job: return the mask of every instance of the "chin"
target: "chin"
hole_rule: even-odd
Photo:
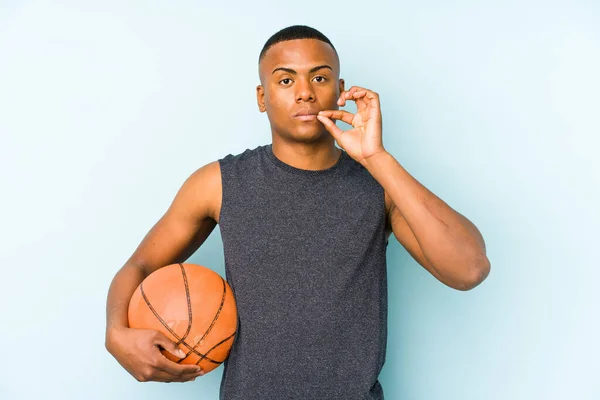
[[[293,141],[307,143],[322,142],[326,137],[330,135],[327,131],[320,129],[300,129],[289,133],[288,138]]]
[[[321,123],[317,121],[318,122],[308,122],[310,123],[303,122],[299,124],[292,124],[285,126],[271,126],[272,134],[279,137],[285,141],[289,142],[304,143],[311,143],[322,142],[332,135],[330,134]]]

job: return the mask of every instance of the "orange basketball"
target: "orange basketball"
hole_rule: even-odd
[[[130,301],[128,312],[129,326],[133,328],[152,329],[160,331],[177,344],[187,357],[179,358],[164,350],[161,351],[167,358],[178,363],[200,365],[205,374],[217,367],[228,357],[237,329],[237,313],[234,296],[228,283],[217,273],[203,266],[186,263],[184,264],[173,264],[159,269],[147,276],[137,288]]]

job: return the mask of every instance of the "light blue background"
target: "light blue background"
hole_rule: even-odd
[[[296,23],[311,25],[325,33],[339,50],[345,82],[371,88],[381,94],[385,146],[414,177],[476,224],[484,235],[493,269],[487,280],[471,292],[458,292],[443,285],[415,263],[396,241],[389,242],[389,354],[381,378],[388,399],[441,400],[600,399],[598,227],[600,223],[600,163],[597,157],[600,128],[600,7],[596,1],[418,1],[275,2],[115,1],[0,1],[0,264],[1,268],[0,399],[217,399],[222,367],[190,384],[137,383],[104,349],[105,301],[110,280],[168,206],[184,179],[197,168],[224,155],[271,142],[268,119],[258,112],[255,99],[258,52],[271,33]],[[222,244],[217,230],[189,261],[206,265],[223,274]]]

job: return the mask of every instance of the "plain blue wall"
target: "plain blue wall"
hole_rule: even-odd
[[[596,1],[485,2],[480,0],[407,2],[347,1],[268,2],[134,1],[0,1],[0,262],[1,268],[0,399],[217,399],[222,367],[190,384],[137,383],[104,349],[105,299],[110,280],[168,206],[184,179],[198,167],[225,155],[270,142],[269,121],[256,108],[257,56],[266,39],[280,28],[301,22],[322,30],[339,49],[346,84],[366,86],[381,94],[385,146],[413,176],[479,227],[486,241],[493,271],[485,282],[470,293],[448,289],[415,263],[396,241],[389,242],[390,323],[387,361],[381,379],[388,399],[466,400],[599,399],[600,338],[597,247],[600,197],[600,163],[596,156],[600,131],[600,7]],[[217,230],[190,260],[224,273],[221,241]]]

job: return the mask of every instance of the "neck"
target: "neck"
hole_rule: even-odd
[[[325,170],[335,165],[341,156],[341,150],[335,147],[335,143],[333,138],[317,142],[291,142],[283,140],[279,137],[273,136],[273,141],[272,145],[273,153],[279,160],[295,168],[306,170]]]

